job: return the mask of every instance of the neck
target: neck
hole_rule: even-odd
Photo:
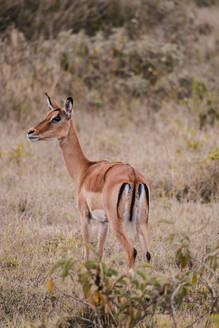
[[[71,119],[70,125],[69,132],[67,136],[61,139],[59,144],[62,150],[63,155],[65,162],[67,168],[69,173],[77,187],[79,185],[81,178],[87,169],[89,164],[89,162],[82,150],[75,130],[73,121]]]

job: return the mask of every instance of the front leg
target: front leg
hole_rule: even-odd
[[[89,236],[90,232],[90,224],[91,226],[90,220],[91,220],[89,216],[81,216],[81,229],[83,241],[85,245],[84,252],[84,261],[86,262],[88,260],[89,256],[89,249],[88,245],[90,240]]]

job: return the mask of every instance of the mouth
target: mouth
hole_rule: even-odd
[[[32,141],[33,142],[39,141],[39,137],[37,136],[31,136],[27,135],[28,140]]]

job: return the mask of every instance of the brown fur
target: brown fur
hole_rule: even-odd
[[[136,215],[137,208],[140,201],[140,197],[137,192],[139,184],[144,184],[149,192],[149,185],[142,173],[128,164],[120,163],[122,162],[111,163],[107,161],[101,161],[93,162],[88,160],[82,151],[75,129],[73,119],[66,119],[66,108],[57,108],[57,104],[51,101],[55,108],[48,113],[43,121],[29,130],[29,137],[36,136],[41,140],[52,138],[57,138],[59,139],[65,162],[68,170],[76,185],[77,195],[77,203],[81,218],[82,236],[85,243],[89,244],[89,231],[88,227],[92,219],[92,212],[96,210],[102,210],[106,217],[100,223],[100,228],[98,240],[98,254],[100,259],[102,258],[103,248],[107,233],[108,227],[106,222],[109,222],[114,233],[117,238],[126,251],[128,258],[128,262],[130,269],[134,266],[136,251],[127,237],[126,226],[127,222],[124,216],[124,211],[127,204],[129,211],[129,217],[132,221]],[[140,210],[139,216],[134,223],[136,225],[138,234],[142,236],[144,244],[148,254],[149,253],[148,240],[148,217],[149,205],[144,197],[142,201],[142,207]],[[121,186],[125,183],[129,184],[131,188],[128,196],[125,195],[125,190],[122,191],[120,202],[117,209],[118,198]],[[51,119],[56,113],[61,115],[61,121],[57,123],[51,122]],[[85,248],[85,260],[88,259],[89,253],[88,247]]]

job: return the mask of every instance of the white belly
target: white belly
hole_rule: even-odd
[[[92,218],[100,222],[106,222],[107,220],[104,210],[100,209],[95,209],[97,210],[91,211]]]

